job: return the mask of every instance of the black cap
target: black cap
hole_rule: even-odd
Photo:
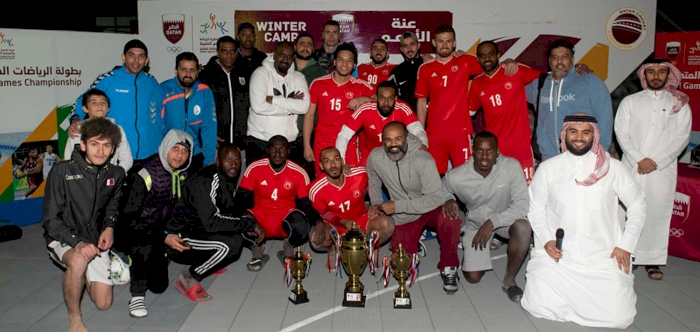
[[[148,50],[145,44],[141,41],[137,39],[133,39],[126,43],[124,47],[123,54],[127,53],[129,49],[134,48],[139,48],[143,50],[146,56],[148,56]]]
[[[189,150],[192,151],[190,142],[186,140],[178,142],[175,144],[179,144],[185,147]]]
[[[251,29],[254,33],[255,32],[255,28],[254,27],[251,23],[247,22],[244,22],[239,25],[237,29],[237,33],[240,34],[242,30],[246,29],[247,28]]]

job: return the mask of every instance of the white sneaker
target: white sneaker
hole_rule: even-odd
[[[129,316],[136,318],[142,318],[147,316],[148,312],[145,305],[145,296],[134,296],[129,302]]]

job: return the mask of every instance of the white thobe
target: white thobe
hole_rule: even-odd
[[[623,165],[629,170],[645,192],[647,205],[647,216],[644,229],[641,235],[634,263],[636,265],[665,265],[667,261],[669,234],[677,177],[677,159],[689,143],[691,124],[691,110],[687,104],[677,113],[671,113],[674,98],[669,92],[644,90],[624,98],[619,106],[615,120],[615,130],[618,142],[623,152]],[[658,169],[646,175],[639,175],[637,163],[646,157],[657,163]]]
[[[541,163],[529,187],[531,201],[528,216],[535,236],[533,249],[526,270],[526,285],[521,303],[523,308],[535,317],[595,327],[625,328],[631,324],[636,314],[636,295],[633,288],[633,274],[626,274],[618,268],[616,259],[610,257],[615,247],[633,253],[644,224],[645,207],[644,192],[618,160],[610,160],[610,169],[606,176],[591,186],[577,185],[574,179],[583,180],[593,172],[596,156],[590,152],[581,157],[566,152]],[[556,240],[555,235],[558,228],[565,230],[562,249],[563,257],[557,262],[546,253],[544,246],[549,241]],[[623,228],[617,219],[618,197],[627,207],[627,221]]]

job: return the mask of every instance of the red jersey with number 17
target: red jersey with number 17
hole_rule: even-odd
[[[317,105],[318,122],[315,128],[316,141],[321,141],[326,140],[334,142],[343,125],[353,112],[348,107],[349,102],[353,99],[359,97],[371,97],[373,93],[372,87],[367,82],[351,76],[348,81],[342,84],[338,84],[333,78],[332,73],[327,75],[320,77],[313,81],[310,88],[310,103]]]
[[[506,150],[524,149],[529,153],[529,148],[531,144],[531,137],[530,124],[525,87],[540,76],[540,72],[520,63],[518,70],[514,76],[505,76],[504,64],[500,66],[492,76],[484,74],[477,76],[472,83],[469,95],[469,109],[474,112],[483,107],[486,129],[496,135],[499,141],[499,147],[505,154]],[[510,156],[516,158],[519,156]]]
[[[468,103],[468,93],[470,76],[478,75],[483,71],[475,56],[470,54],[466,54],[459,56],[453,55],[448,61],[443,63],[435,59],[426,62],[419,67],[415,90],[415,98],[429,98],[426,128],[429,135],[441,133],[448,135],[453,134],[452,130],[466,131],[466,135],[473,133]]]
[[[273,170],[267,157],[250,164],[246,170],[240,183],[240,187],[252,191],[254,196],[254,207],[270,213],[285,212],[296,207],[296,198],[303,198],[308,197],[308,191],[309,177],[302,167],[288,160],[284,168],[278,173]]]
[[[363,80],[369,83],[372,87],[375,92],[378,84],[387,80],[390,75],[392,69],[398,65],[388,63],[388,62],[380,66],[376,67],[371,63],[360,64],[357,68],[358,74],[358,78]]]
[[[313,207],[323,215],[326,211],[334,214],[342,219],[357,220],[367,212],[364,200],[365,190],[368,184],[368,176],[365,167],[353,167],[351,171],[350,175],[346,175],[344,183],[338,187],[329,182],[327,176],[317,179],[310,185],[309,196]]]

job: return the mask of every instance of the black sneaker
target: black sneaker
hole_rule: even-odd
[[[443,283],[443,291],[447,294],[456,294],[459,288],[458,282],[459,278],[457,271],[457,267],[445,267],[441,272],[441,276]]]
[[[427,249],[423,242],[421,241],[419,241],[419,244],[417,250],[417,254],[421,257],[425,257],[427,253]]]

